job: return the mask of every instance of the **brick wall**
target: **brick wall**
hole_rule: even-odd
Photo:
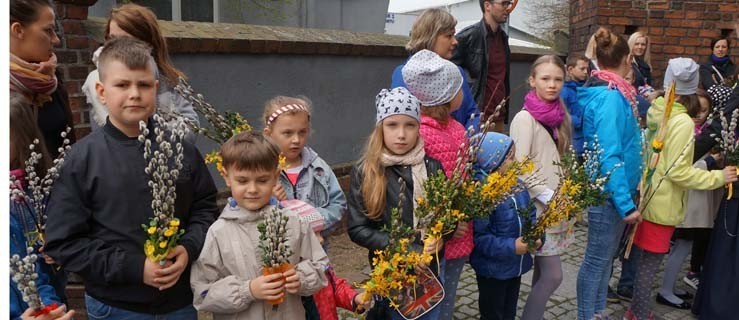
[[[91,59],[92,53],[97,46],[94,40],[88,35],[84,28],[83,21],[87,19],[88,7],[96,2],[96,0],[57,0],[55,9],[58,21],[58,34],[61,41],[59,46],[55,49],[65,88],[69,95],[69,100],[74,120],[77,137],[81,137],[90,132],[89,119],[89,110],[86,104],[85,98],[81,91],[81,87],[90,71],[94,69]]]
[[[667,62],[671,58],[680,56],[692,58],[699,62],[704,62],[711,53],[710,43],[712,39],[729,33],[734,30],[734,23],[739,21],[739,0],[672,1],[660,0],[636,0],[632,1],[616,0],[570,0],[571,11],[570,22],[570,49],[574,52],[583,52],[591,35],[601,26],[606,26],[619,33],[630,34],[638,30],[646,32],[650,38],[653,73],[656,85],[661,85],[663,75]],[[737,58],[738,50],[733,50],[732,55],[735,62],[739,62]],[[735,40],[732,47],[737,45]]]

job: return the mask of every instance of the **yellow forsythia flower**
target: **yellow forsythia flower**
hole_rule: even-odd
[[[151,243],[147,241],[147,242],[145,245],[145,252],[146,256],[150,256],[153,255],[155,249],[153,245],[151,245]]]
[[[652,148],[653,148],[655,152],[657,152],[661,151],[664,147],[664,142],[660,140],[654,139],[652,142]]]
[[[164,234],[166,237],[170,237],[175,233],[177,229],[175,228],[168,228],[164,233]]]
[[[152,235],[152,234],[156,233],[157,229],[156,227],[152,226],[153,227],[149,227],[147,231],[148,233],[148,234]]]
[[[167,244],[167,241],[162,241],[160,242],[159,243],[159,247],[163,249],[166,248]]]
[[[180,223],[179,219],[172,219],[169,224],[171,228],[172,227],[179,227]]]

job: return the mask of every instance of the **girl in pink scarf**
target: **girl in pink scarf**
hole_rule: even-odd
[[[560,163],[560,155],[569,151],[571,143],[571,121],[560,97],[566,72],[563,61],[555,55],[547,55],[537,59],[532,66],[529,82],[532,90],[525,96],[523,110],[516,115],[511,123],[510,136],[515,142],[515,155],[518,160],[529,158],[533,160],[538,170],[536,184],[527,185],[527,190],[536,207],[538,217],[544,212],[560,181],[561,169],[553,163]],[[536,251],[534,262],[534,274],[532,280],[532,291],[528,298],[521,319],[542,319],[549,298],[562,282],[562,266],[560,257],[574,240],[574,234],[572,228],[574,221],[566,221],[557,226],[547,229],[543,246]]]

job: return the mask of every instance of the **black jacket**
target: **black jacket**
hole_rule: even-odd
[[[475,101],[480,109],[485,108],[485,93],[489,56],[488,57],[487,30],[484,18],[481,21],[465,28],[455,35],[458,42],[451,60],[466,70],[469,76],[469,83],[473,93]],[[500,28],[498,32],[503,32],[503,36],[506,58],[504,63],[506,64],[505,87],[505,96],[510,96],[510,47],[508,43],[508,35]],[[506,112],[504,119],[508,124],[508,103],[505,107]]]
[[[638,88],[647,84],[650,86],[653,86],[651,68],[642,57],[635,57],[634,61],[632,61],[633,79],[633,86],[638,89]]]
[[[52,159],[56,158],[59,154],[58,149],[62,145],[63,139],[60,134],[68,127],[74,128],[73,118],[69,103],[69,98],[62,81],[60,70],[56,71],[58,82],[57,89],[50,95],[51,100],[39,108],[38,107],[37,123],[44,139],[45,145]],[[73,129],[67,137],[71,143],[75,143],[75,133]]]
[[[365,214],[366,210],[361,190],[361,186],[363,178],[361,170],[356,165],[351,172],[350,181],[350,188],[347,201],[349,210],[348,225],[348,233],[351,240],[362,247],[369,249],[369,258],[371,263],[375,250],[383,250],[389,243],[389,234],[380,230],[385,226],[389,227],[391,223],[390,211],[397,206],[399,199],[400,184],[398,182],[398,178],[402,177],[406,183],[405,196],[401,219],[404,225],[413,226],[413,180],[410,166],[396,166],[386,167],[385,174],[387,180],[386,201],[386,209],[380,220],[371,220]],[[428,176],[438,174],[439,170],[443,170],[442,165],[436,160],[426,156],[425,160]]]
[[[193,145],[184,142],[183,168],[177,180],[175,212],[185,232],[179,243],[186,248],[189,260],[188,267],[173,287],[160,291],[143,283],[145,231],[141,228],[153,215],[151,207],[152,196],[148,183],[149,179],[144,170],[143,145],[135,138],[128,138],[109,122],[102,129],[93,132],[75,144],[67,156],[59,178],[54,185],[48,205],[48,211],[46,252],[67,270],[79,274],[84,280],[87,294],[109,305],[141,313],[158,314],[170,312],[192,304],[193,298],[189,282],[190,264],[197,259],[202,248],[207,230],[217,217],[216,196],[217,191],[202,157]]]
[[[735,66],[730,58],[727,62],[720,64],[714,64],[710,57],[708,61],[700,65],[700,81],[701,85],[705,90],[709,90],[713,85],[718,84],[722,76],[724,78],[735,76],[736,72]],[[714,67],[722,74],[720,78]]]

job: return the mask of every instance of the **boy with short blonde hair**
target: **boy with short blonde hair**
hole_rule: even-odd
[[[84,279],[86,293],[85,300],[89,317],[99,319],[154,319],[161,316],[170,319],[197,319],[197,311],[191,306],[192,294],[189,283],[189,265],[199,256],[207,230],[217,215],[215,185],[198,150],[191,144],[183,142],[183,167],[177,179],[175,210],[174,214],[181,222],[180,228],[186,231],[166,258],[166,263],[162,265],[145,258],[144,243],[147,237],[140,225],[148,223],[153,214],[149,179],[144,170],[147,164],[143,155],[143,143],[138,141],[140,121],[147,122],[152,136],[156,125],[150,118],[156,110],[156,94],[158,85],[150,46],[134,38],[116,38],[106,43],[100,57],[100,81],[95,85],[100,98],[110,111],[106,124],[76,143],[69,152],[49,200],[45,252],[67,270],[78,274]]]

